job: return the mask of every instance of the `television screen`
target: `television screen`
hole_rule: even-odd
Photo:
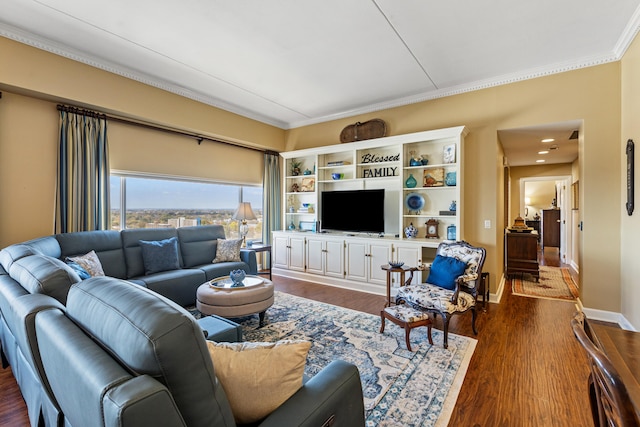
[[[368,190],[326,191],[321,193],[321,210],[320,223],[322,230],[332,230],[356,232],[371,232],[380,233],[384,232],[384,205],[385,189],[373,189]]]

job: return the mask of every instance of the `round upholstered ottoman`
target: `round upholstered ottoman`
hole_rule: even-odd
[[[274,303],[274,289],[272,281],[255,276],[247,276],[244,281],[247,286],[239,287],[230,287],[228,278],[223,278],[204,283],[197,288],[196,308],[202,313],[206,315],[214,314],[226,318],[235,318],[258,313],[261,327],[264,323],[265,312]]]

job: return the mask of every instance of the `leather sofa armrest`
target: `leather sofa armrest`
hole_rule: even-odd
[[[296,426],[342,426],[357,427],[365,425],[362,387],[358,370],[356,366],[340,360],[332,362],[306,383],[290,398],[258,425],[266,427],[270,426],[279,427],[287,425]]]
[[[177,427],[186,425],[169,391],[161,383],[146,375],[142,375],[131,379],[109,390],[103,398],[104,417],[105,425],[110,426],[136,426],[147,425],[157,427]]]
[[[249,274],[255,275],[258,273],[257,268],[257,263],[256,252],[249,248],[241,248],[240,253],[240,259],[244,262],[249,265]]]

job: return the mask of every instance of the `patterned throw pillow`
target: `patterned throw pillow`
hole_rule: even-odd
[[[101,263],[96,253],[92,249],[92,251],[84,255],[75,257],[67,257],[67,261],[72,261],[78,264],[85,270],[89,273],[91,277],[101,276],[105,276]]]
[[[208,349],[218,378],[227,396],[235,419],[238,424],[247,424],[256,422],[264,418],[280,406],[302,387],[304,370],[307,354],[311,346],[310,342],[298,340],[285,340],[272,343],[246,342],[236,343],[218,343],[207,341]],[[251,396],[260,396],[252,399]]]
[[[84,280],[90,278],[91,276],[88,271],[85,270],[81,265],[74,261],[71,261],[68,257],[66,261],[66,264],[70,267],[77,273],[81,280]]]
[[[216,255],[212,263],[227,262],[240,262],[240,250],[242,243],[242,239],[217,239],[217,244]]]

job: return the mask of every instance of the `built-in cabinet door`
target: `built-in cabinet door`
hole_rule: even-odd
[[[327,276],[338,277],[340,278],[344,277],[344,241],[337,241],[329,240],[325,242],[325,253],[324,251],[325,259],[324,274]]]
[[[306,246],[307,264],[307,272],[311,273],[324,275],[324,261],[325,241],[321,239],[312,238],[308,238]]]
[[[289,242],[289,238],[285,236],[274,236],[272,241],[273,261],[273,267],[278,268],[288,268],[289,248],[288,250]]]
[[[410,246],[406,246],[398,245],[395,249],[394,260],[398,262],[403,261],[407,266],[414,267],[418,267],[422,262],[422,247],[414,245]],[[422,281],[422,276],[421,271],[414,272],[414,275],[411,284],[418,284]]]
[[[362,242],[346,242],[346,272],[347,276],[346,278],[351,280],[366,281],[367,277],[368,264],[366,261],[369,257],[367,250],[368,249],[368,245]]]
[[[289,270],[304,271],[305,269],[305,241],[303,237],[290,237],[289,242]]]
[[[371,283],[381,284],[386,286],[386,270],[382,270],[382,266],[388,264],[389,261],[392,260],[391,247],[390,243],[380,243],[378,244],[370,244],[368,250],[368,281]]]

